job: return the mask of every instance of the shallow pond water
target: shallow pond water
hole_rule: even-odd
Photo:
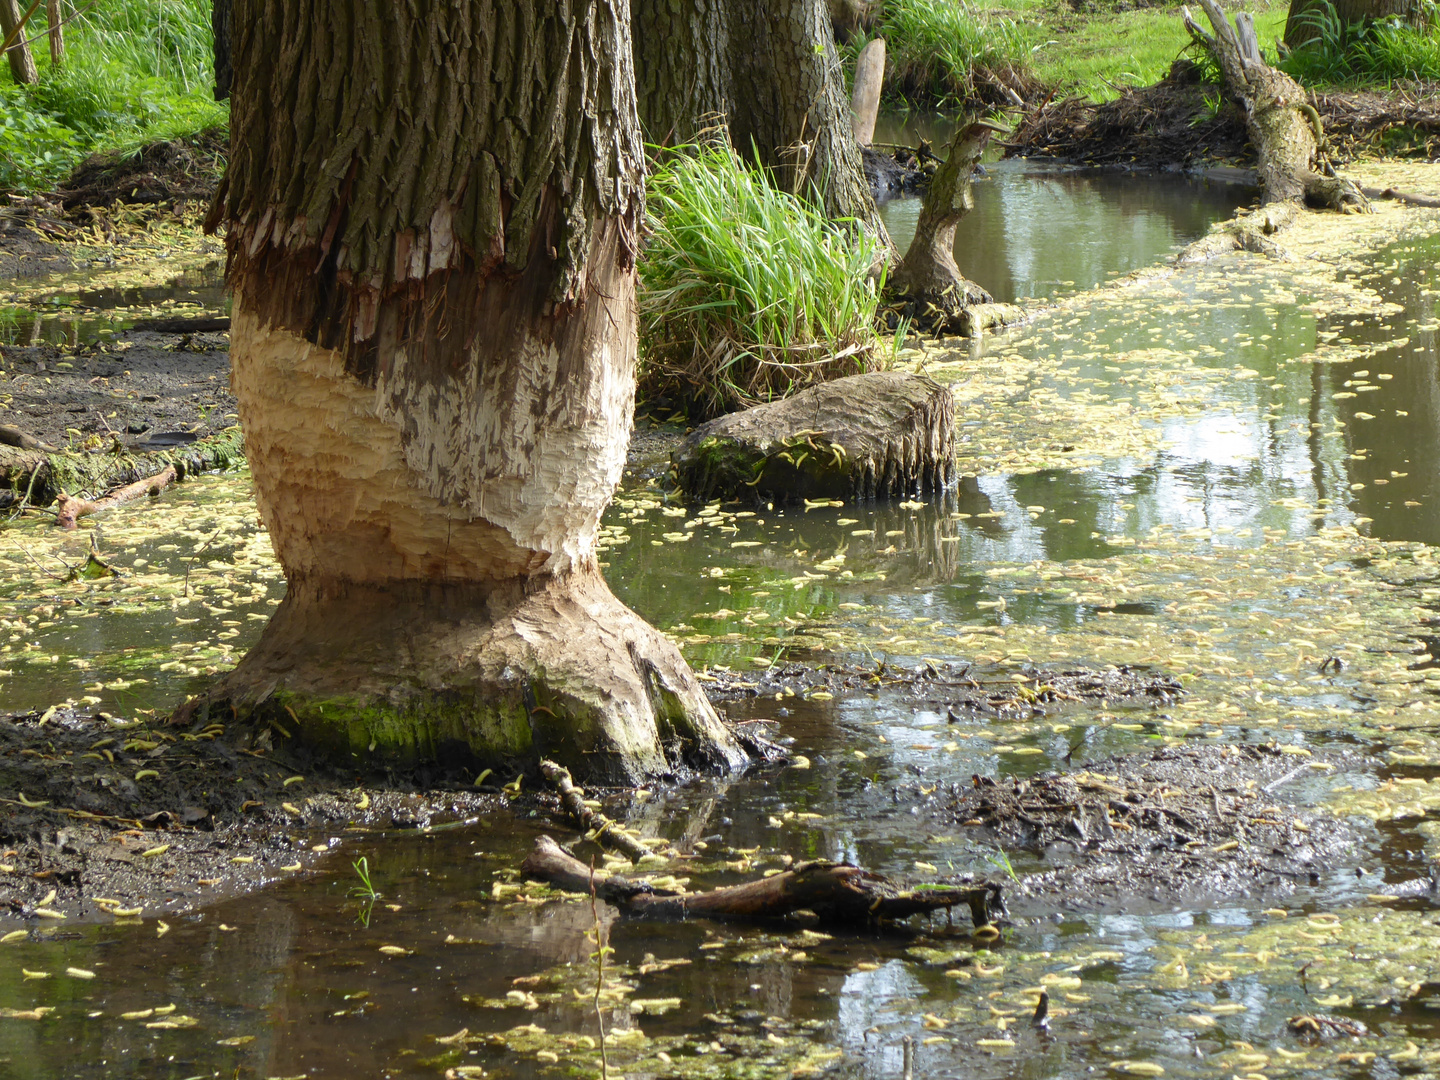
[[[965,916],[898,934],[821,935],[806,927],[656,926],[600,918],[615,950],[603,981],[610,1076],[901,1076],[908,1037],[917,1077],[1404,1075],[1440,1073],[1440,910],[1374,896],[1440,856],[1440,678],[1421,622],[1440,601],[1436,280],[1440,240],[1417,238],[1347,269],[1340,287],[1246,260],[1056,306],[1018,334],[923,357],[926,371],[957,383],[965,483],[944,500],[884,504],[683,506],[641,478],[623,490],[605,519],[605,572],[620,597],[675,636],[705,678],[722,666],[754,683],[754,696],[728,706],[733,717],[774,719],[808,764],[648,792],[611,811],[701,857],[664,868],[708,887],[781,867],[781,856],[847,858],[902,878],[1047,869],[1054,852],[998,851],[940,812],[935,795],[974,776],[1020,777],[1113,753],[1212,740],[1278,744],[1304,765],[1285,797],[1350,821],[1357,849],[1275,900],[1256,895],[1192,904],[1140,899],[1120,911],[1019,900],[1001,940],[972,939]],[[41,1019],[0,1017],[0,1075],[49,1080],[61,1076],[269,1077],[598,1075],[591,907],[511,880],[534,836],[554,823],[501,813],[455,829],[296,835],[296,847],[334,841],[334,853],[262,893],[188,914],[79,925],[0,945],[0,1010],[53,1009]],[[0,691],[8,708],[43,708],[62,696],[121,713],[167,705],[244,651],[283,589],[240,476],[203,478],[64,538],[26,521],[0,532]],[[1019,715],[952,717],[885,684],[886,671],[952,663],[994,680],[1073,665],[1125,664],[1178,675],[1189,693],[1164,705],[1074,703]],[[790,661],[846,661],[876,673],[865,692],[789,691],[773,675]],[[1308,1012],[1362,1020],[1374,1034],[1313,1039],[1290,1031],[1286,1018]],[[83,562],[91,542],[124,577],[64,582],[63,567]],[[364,854],[381,898],[363,911],[350,861]],[[1047,1032],[1028,1023],[1041,986],[1052,1002]]]
[[[1002,302],[1059,297],[1090,289],[1120,274],[1146,267],[1206,233],[1210,225],[1255,199],[1255,188],[1232,174],[1216,173],[1212,177],[1128,175],[1018,159],[987,161],[973,183],[974,207],[957,230],[955,256],[962,272]],[[941,153],[954,130],[950,118],[925,116],[882,117],[875,134],[876,145],[897,144],[912,147],[925,138]],[[917,195],[882,201],[879,212],[895,244],[903,253],[910,245],[923,201]]]

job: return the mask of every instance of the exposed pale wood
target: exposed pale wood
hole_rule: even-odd
[[[358,0],[235,0],[230,166],[207,224],[224,228],[232,287],[231,366],[259,508],[287,580],[286,598],[240,665],[172,717],[181,724],[212,709],[279,726],[344,760],[441,761],[512,768],[553,756],[586,782],[624,783],[686,769],[736,769],[748,759],[672,643],[615,599],[598,571],[596,533],[624,466],[635,391],[635,253],[643,203],[644,151],[636,115],[628,0],[489,0],[413,7]]]
[[[167,466],[164,470],[152,476],[127,485],[110,492],[101,498],[93,501],[71,496],[62,492],[56,499],[57,516],[56,525],[63,529],[72,530],[76,527],[78,518],[105,511],[146,496],[158,496],[177,476],[175,466]]]
[[[852,125],[856,140],[863,148],[872,142],[883,85],[886,57],[886,45],[883,38],[874,38],[864,46],[857,57],[852,95]]]
[[[779,874],[738,885],[697,893],[677,893],[596,871],[564,851],[551,837],[540,836],[521,867],[522,876],[568,891],[589,894],[593,886],[595,896],[636,917],[672,920],[692,918],[733,919],[771,919],[802,911],[813,911],[824,924],[872,924],[960,906],[969,908],[976,927],[989,924],[993,912],[1003,911],[1000,886],[989,883],[980,886],[903,889],[884,877],[854,866],[824,861],[806,862]]]

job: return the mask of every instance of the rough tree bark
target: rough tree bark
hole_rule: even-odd
[[[214,69],[214,97],[216,101],[226,100],[230,97],[234,75],[232,59],[232,0],[213,0],[211,21],[212,25]]]
[[[1346,25],[1366,20],[1398,16],[1414,20],[1418,11],[1416,0],[1328,0],[1337,19]],[[1315,20],[1324,10],[1323,0],[1291,0],[1283,36],[1285,44],[1292,49],[1301,48],[1320,35]]]
[[[787,190],[811,193],[829,217],[858,219],[874,235],[888,238],[865,179],[826,0],[782,0],[778,3],[744,0],[633,0],[637,93],[642,124],[650,141],[672,145],[691,142],[699,132],[723,120],[738,152],[748,161],[755,154]]]
[[[29,85],[38,82],[38,73],[23,30],[20,26],[23,15],[17,0],[0,0],[0,41],[12,41],[6,53],[13,79],[16,84]]]
[[[634,256],[643,196],[643,154],[633,95],[630,31],[625,0],[425,0],[404,7],[369,0],[236,0],[233,16],[235,69],[230,167],[208,225],[225,225],[232,310],[232,371],[259,505],[287,579],[288,593],[255,646],[211,691],[181,707],[174,720],[238,713],[338,754],[393,761],[443,757],[457,764],[560,761],[586,781],[623,782],[684,767],[736,767],[746,758],[673,645],[615,599],[598,572],[595,543],[600,517],[621,475],[630,431],[635,361]]]
[[[954,258],[955,233],[960,220],[973,209],[972,175],[996,127],[982,120],[973,120],[958,126],[949,146],[945,161],[937,168],[923,203],[913,242],[889,282],[888,292],[912,302],[917,320],[942,333],[952,321],[958,324],[960,313],[971,305],[992,303],[993,298],[984,289],[964,277]]]
[[[1325,165],[1319,154],[1319,113],[1308,103],[1306,90],[1287,75],[1267,65],[1260,56],[1251,19],[1246,15],[1236,16],[1237,27],[1232,27],[1215,0],[1199,0],[1214,30],[1213,36],[1200,28],[1186,8],[1184,15],[1190,34],[1214,55],[1224,75],[1227,91],[1243,106],[1247,131],[1259,157],[1258,168],[1265,203],[1304,203],[1319,208],[1362,210],[1369,206],[1364,196],[1354,185],[1323,172]]]

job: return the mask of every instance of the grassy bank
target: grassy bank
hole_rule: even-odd
[[[978,96],[992,104],[1005,104],[1007,87],[1032,100],[1038,91],[1080,96],[1102,103],[1131,88],[1153,85],[1165,76],[1174,61],[1191,47],[1178,4],[1122,10],[1109,0],[1088,3],[1078,10],[1066,0],[881,0],[871,33],[887,39],[887,91],[893,104],[950,107]],[[1318,17],[1320,40],[1284,60],[1283,67],[1306,85],[1318,88],[1384,88],[1401,80],[1440,81],[1440,38],[1434,31],[1434,4],[1428,30],[1396,22],[1347,25],[1322,11]],[[1263,0],[1243,5],[1253,15],[1263,51],[1275,60],[1288,13],[1288,0]]]
[[[72,16],[64,26],[66,52],[60,65],[52,62],[47,46],[43,4],[24,29],[40,75],[36,85],[15,85],[8,64],[0,63],[0,191],[25,191],[50,187],[89,153],[106,150],[127,151],[147,142],[190,134],[228,122],[228,106],[213,101],[212,45],[209,0],[109,0]],[[70,13],[76,9],[67,3],[61,9]]]

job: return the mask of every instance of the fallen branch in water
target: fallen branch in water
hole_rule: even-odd
[[[568,770],[552,761],[541,760],[540,769],[545,779],[556,791],[565,810],[587,833],[587,837],[602,846],[620,851],[634,863],[651,852],[647,846],[624,833],[615,821],[586,805],[583,789],[575,785]]]
[[[159,473],[119,488],[94,501],[74,497],[62,492],[56,499],[57,516],[56,525],[64,529],[73,530],[76,526],[78,518],[107,510],[147,495],[157,495],[175,479],[177,474],[174,466],[168,466]]]
[[[871,924],[963,905],[969,907],[975,927],[990,924],[992,911],[1004,912],[1000,885],[988,883],[970,887],[932,887],[907,891],[884,877],[851,865],[821,861],[807,862],[779,874],[743,884],[697,893],[679,893],[596,871],[564,851],[552,838],[541,836],[521,867],[522,876],[571,892],[590,895],[593,881],[594,895],[630,915],[655,919],[681,920],[689,918],[752,919],[776,918],[804,910],[812,911],[825,923]]]

